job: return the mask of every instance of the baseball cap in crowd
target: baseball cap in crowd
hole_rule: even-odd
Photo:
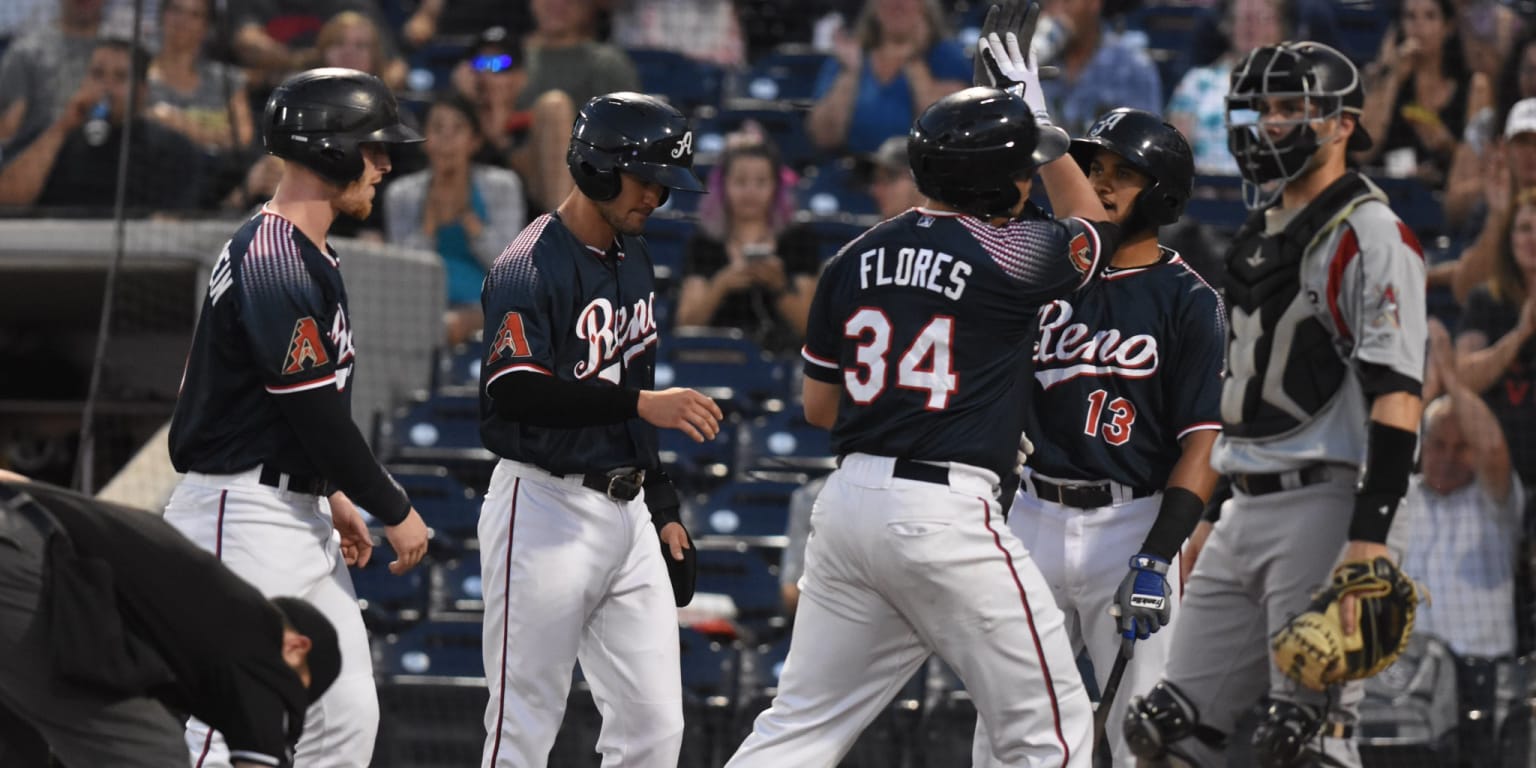
[[[857,166],[860,181],[865,184],[873,183],[877,171],[902,173],[911,172],[907,149],[908,137],[903,134],[888,138],[872,153],[861,156],[858,161]]]
[[[1511,138],[1524,133],[1536,133],[1536,98],[1528,98],[1515,103],[1509,112],[1506,122],[1504,133],[1504,138]]]
[[[296,631],[310,640],[311,646],[307,659],[311,680],[308,690],[308,700],[311,705],[321,697],[338,677],[341,666],[338,636],[331,622],[317,609],[307,601],[294,597],[277,597],[270,601],[283,614],[288,624]]]
[[[493,26],[484,30],[478,37],[475,44],[469,49],[469,62],[478,71],[496,73],[522,67],[523,59],[520,41],[504,27]]]

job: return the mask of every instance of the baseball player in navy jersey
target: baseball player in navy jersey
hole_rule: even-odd
[[[814,505],[794,631],[776,697],[728,765],[734,768],[835,765],[892,696],[933,653],[961,677],[990,733],[990,758],[1002,766],[1091,766],[1091,712],[1063,619],[1029,554],[1004,523],[998,497],[1000,477],[1012,471],[1029,397],[1030,346],[1037,308],[1093,280],[1119,236],[1075,163],[1065,158],[1066,143],[1043,109],[1008,91],[977,86],[943,98],[923,112],[910,132],[909,153],[914,177],[929,202],[877,225],[848,244],[826,265],[812,304],[804,354],[804,409],[809,422],[830,428],[839,463]],[[1002,70],[1023,83],[1024,97],[1039,101],[1035,68],[993,43]],[[1047,218],[1026,201],[1037,169],[1062,220]],[[989,14],[988,26],[1019,11]]]
[[[1123,237],[1101,279],[1041,307],[1027,433],[1034,444],[1007,522],[1031,554],[1065,617],[1075,653],[1087,649],[1101,691],[1119,655],[1129,656],[1115,701],[1100,704],[1118,724],[1131,695],[1146,692],[1162,674],[1180,589],[1176,556],[1196,524],[1217,478],[1209,463],[1210,448],[1217,435],[1225,318],[1218,297],[1174,251],[1158,244],[1157,227],[1177,221],[1191,195],[1194,170],[1191,148],[1177,130],[1149,112],[1124,108],[1105,113],[1069,150]],[[1135,766],[1120,728],[1106,729],[1114,765]],[[975,765],[988,765],[985,734],[979,726]]]
[[[597,745],[604,766],[675,767],[679,756],[683,726],[676,608],[691,596],[691,586],[673,586],[662,550],[677,565],[692,555],[675,491],[659,465],[656,428],[680,429],[697,441],[715,437],[721,412],[712,400],[687,388],[652,391],[657,343],[652,263],[641,233],[649,215],[675,189],[698,191],[704,187],[692,173],[693,134],[681,112],[651,96],[622,92],[595,97],[582,107],[572,131],[568,162],[576,187],[554,212],[533,220],[494,263],[482,292],[488,331],[481,377],[482,439],[499,457],[478,522],[485,606],[483,658],[490,688],[482,766],[545,766],[563,716],[574,662],[579,661],[603,718]]]
[[[1269,638],[1308,606],[1337,563],[1387,556],[1386,537],[1413,464],[1426,340],[1425,269],[1417,239],[1392,211],[1382,190],[1346,167],[1346,151],[1369,148],[1371,141],[1358,122],[1364,98],[1359,73],[1348,57],[1322,44],[1295,42],[1255,49],[1232,72],[1227,112],[1229,139],[1254,213],[1239,232],[1227,256],[1228,370],[1221,396],[1222,432],[1212,450],[1212,465],[1231,480],[1234,496],[1224,504],[1186,586],[1164,679],[1131,705],[1123,725],[1132,751],[1155,764],[1225,765],[1224,746],[1240,715],[1258,705],[1253,750],[1259,765],[1360,765],[1353,737],[1360,682],[1312,692],[1292,681],[1271,660]],[[1350,602],[1340,609],[1344,624],[1355,621]]]
[[[343,660],[340,678],[309,710],[296,761],[297,766],[365,766],[371,761],[378,720],[369,644],[346,566],[367,564],[373,544],[354,501],[382,522],[398,558],[389,569],[399,575],[414,566],[426,551],[428,531],[404,493],[374,457],[350,414],[351,379],[355,354],[339,257],[325,239],[338,213],[362,219],[371,211],[375,185],[390,168],[386,144],[421,141],[421,136],[400,124],[395,99],[380,79],[351,69],[316,69],[293,76],[272,92],[263,117],[267,151],[287,161],[274,198],[236,232],[214,264],[170,429],[170,454],[176,470],[186,473],[170,499],[165,519],[266,595],[303,597],[322,611],[336,628]],[[194,768],[229,764],[231,756],[216,733],[194,718],[186,731]]]

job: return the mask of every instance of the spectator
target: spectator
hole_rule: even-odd
[[[1365,163],[1382,160],[1388,176],[1415,175],[1437,190],[1445,185],[1457,147],[1472,117],[1493,103],[1489,77],[1468,69],[1457,31],[1455,9],[1451,0],[1404,0],[1396,26],[1389,29],[1376,62],[1366,68],[1367,90],[1361,125],[1373,136],[1382,137],[1356,159]]]
[[[626,49],[650,48],[676,51],[697,60],[716,64],[729,68],[739,68],[746,63],[744,40],[733,0],[622,0],[616,3],[612,20],[613,42]]]
[[[384,193],[385,220],[390,243],[438,252],[445,264],[448,309],[445,318],[448,345],[457,347],[483,326],[480,291],[487,270],[526,223],[526,211],[521,180],[509,170],[472,162],[482,142],[479,120],[473,105],[461,96],[453,93],[436,101],[428,112],[425,132],[428,169],[399,178]]]
[[[811,518],[816,498],[828,480],[823,476],[810,481],[792,493],[789,502],[789,517],[786,543],[781,555],[780,574],[782,606],[787,617],[793,617],[797,609],[800,592],[798,581],[803,574],[805,549],[811,530]]]
[[[348,10],[333,15],[321,27],[315,39],[315,49],[321,66],[340,67],[359,70],[379,77],[393,90],[399,90],[404,84],[408,65],[397,55],[391,55],[387,50],[382,29],[374,19],[358,11]]]
[[[1160,114],[1163,94],[1160,76],[1144,48],[1121,36],[1102,18],[1103,0],[1046,0],[1042,15],[1043,23],[1056,25],[1062,38],[1053,61],[1060,69],[1060,76],[1042,81],[1042,89],[1055,122],[1075,136],[1087,130],[1098,115],[1118,107],[1136,108]]]
[[[907,151],[907,138],[903,136],[893,136],[884,141],[877,152],[868,158],[869,193],[875,200],[881,219],[889,219],[908,209],[922,204],[926,198],[917,188],[911,172]]]
[[[1422,471],[1413,476],[1391,532],[1391,545],[1402,552],[1401,565],[1434,598],[1419,607],[1414,631],[1441,638],[1457,656],[1463,765],[1497,765],[1493,724],[1495,663],[1513,658],[1516,648],[1515,575],[1521,529],[1522,489],[1510,465],[1510,455],[1503,431],[1487,405],[1459,379],[1445,326],[1431,320],[1426,397],[1444,391],[1423,410]],[[1468,718],[1468,712],[1481,712],[1484,717]]]
[[[209,150],[224,151],[245,148],[251,144],[254,130],[243,73],[237,68],[206,58],[203,49],[213,8],[211,0],[163,0],[161,7],[162,46],[151,61],[148,72],[149,96],[149,116]]]
[[[530,127],[532,115],[517,108],[518,98],[528,82],[525,61],[519,42],[502,27],[494,26],[483,31],[451,75],[454,89],[476,106],[483,141],[475,162],[507,167],[517,139]]]
[[[93,208],[95,214],[114,205],[122,127],[129,118],[133,120],[125,201],[131,211],[191,210],[198,204],[203,176],[202,153],[182,135],[144,117],[141,108],[146,88],[147,55],[128,41],[103,38],[89,54],[86,77],[57,119],[34,136],[19,138],[0,171],[0,205]],[[128,105],[130,79],[138,80],[138,103]],[[106,114],[100,118],[92,112],[104,106]]]
[[[1456,16],[1464,58],[1472,72],[1478,72],[1493,81],[1500,73],[1516,39],[1521,36],[1524,23],[1514,9],[1499,0],[1456,0]]]
[[[103,0],[58,0],[60,11],[57,19],[22,36],[9,46],[0,62],[0,143],[9,143],[19,136],[34,135],[62,117],[69,103],[69,95],[77,92],[83,81],[102,23]]]
[[[1503,60],[1497,83],[1495,125],[1503,125],[1507,121],[1509,113],[1516,102],[1536,97],[1536,29],[1531,29],[1521,36],[1512,46],[1510,55]]]
[[[934,0],[866,0],[851,36],[839,31],[836,46],[836,57],[822,68],[815,89],[815,103],[806,121],[811,140],[822,150],[844,149],[853,154],[873,153],[887,137],[906,134],[917,114],[938,99],[968,86],[973,69],[960,46],[946,37],[942,12]]]
[[[784,170],[772,145],[755,136],[728,146],[708,183],[709,193],[701,203],[699,228],[686,247],[683,284],[675,321],[678,326],[732,327],[741,329],[767,351],[779,353],[796,351],[802,342],[819,264],[817,240],[808,227],[790,224],[793,208]]]
[[[516,109],[532,113],[527,139],[511,153],[511,165],[527,183],[530,200],[537,209],[551,212],[567,195],[574,185],[564,162],[570,132],[578,107],[596,95],[618,91],[633,91],[639,89],[639,77],[631,60],[620,48],[595,39],[597,6],[594,0],[532,0],[531,7],[537,27],[523,40],[528,82],[518,95]]]
[[[402,41],[408,46],[415,48],[426,44],[439,34],[462,36],[473,36],[494,27],[519,30],[532,29],[533,23],[528,0],[454,0],[451,4],[444,0],[422,0],[401,28]]]
[[[1457,303],[1465,304],[1472,290],[1488,279],[1509,239],[1510,217],[1516,192],[1536,187],[1536,98],[1519,101],[1510,111],[1504,128],[1503,141],[1486,147],[1478,163],[1480,170],[1467,179],[1465,170],[1453,175],[1453,183],[1446,200],[1447,216],[1451,216],[1453,200],[1468,197],[1465,188],[1474,188],[1479,206],[1466,214],[1469,223],[1480,218],[1475,239],[1449,267],[1449,284]],[[1448,267],[1442,265],[1431,270],[1431,282],[1441,282]],[[1474,208],[1472,203],[1463,201],[1457,204],[1462,210]]]
[[[386,28],[375,0],[231,0],[229,8],[233,32],[232,46],[239,63],[248,68],[250,76],[265,89],[276,84],[291,73],[313,67],[321,59],[313,47],[318,33],[327,21],[345,11],[354,11],[367,17],[378,31]],[[399,56],[392,37],[381,35],[379,41],[384,53],[380,75],[392,89],[400,89],[408,69]]]
[[[1511,460],[1523,483],[1529,487],[1536,482],[1536,392],[1531,391],[1536,372],[1536,346],[1530,339],[1536,332],[1536,298],[1531,289],[1536,276],[1536,192],[1527,191],[1520,194],[1509,227],[1487,285],[1472,291],[1464,309],[1456,341],[1456,367],[1459,381],[1473,392],[1481,394],[1508,436]]]
[[[1258,47],[1276,44],[1291,37],[1288,28],[1289,6],[1286,0],[1232,0],[1224,5],[1221,27],[1222,37],[1229,41],[1229,48],[1209,65],[1190,68],[1175,88],[1169,102],[1165,118],[1189,139],[1194,155],[1196,172],[1203,175],[1238,176],[1238,167],[1228,148],[1228,133],[1226,127],[1226,97],[1230,87],[1229,79],[1234,65],[1250,51]]]

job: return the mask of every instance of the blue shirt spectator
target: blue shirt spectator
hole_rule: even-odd
[[[898,72],[895,77],[883,83],[878,80],[869,62],[869,55],[865,54],[846,137],[846,149],[852,153],[872,154],[886,138],[906,133],[922,108],[928,105],[914,105],[911,83],[905,72]],[[961,47],[950,39],[936,43],[929,51],[925,60],[934,79],[968,82],[972,74],[972,65]],[[842,68],[837,59],[831,59],[822,67],[815,90],[815,99],[820,100],[831,90]]]
[[[1053,118],[1072,135],[1082,135],[1098,115],[1117,107],[1132,107],[1160,114],[1162,110],[1162,87],[1158,72],[1143,47],[1132,43],[1105,25],[1101,25],[1097,46],[1081,69],[1073,77],[1071,62],[1072,54],[1069,49],[1061,63],[1062,76],[1041,82]]]

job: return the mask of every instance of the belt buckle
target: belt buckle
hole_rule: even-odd
[[[637,497],[644,481],[644,470],[637,470],[629,472],[622,472],[616,471],[609,475],[606,493],[611,500],[626,501],[632,501]]]

